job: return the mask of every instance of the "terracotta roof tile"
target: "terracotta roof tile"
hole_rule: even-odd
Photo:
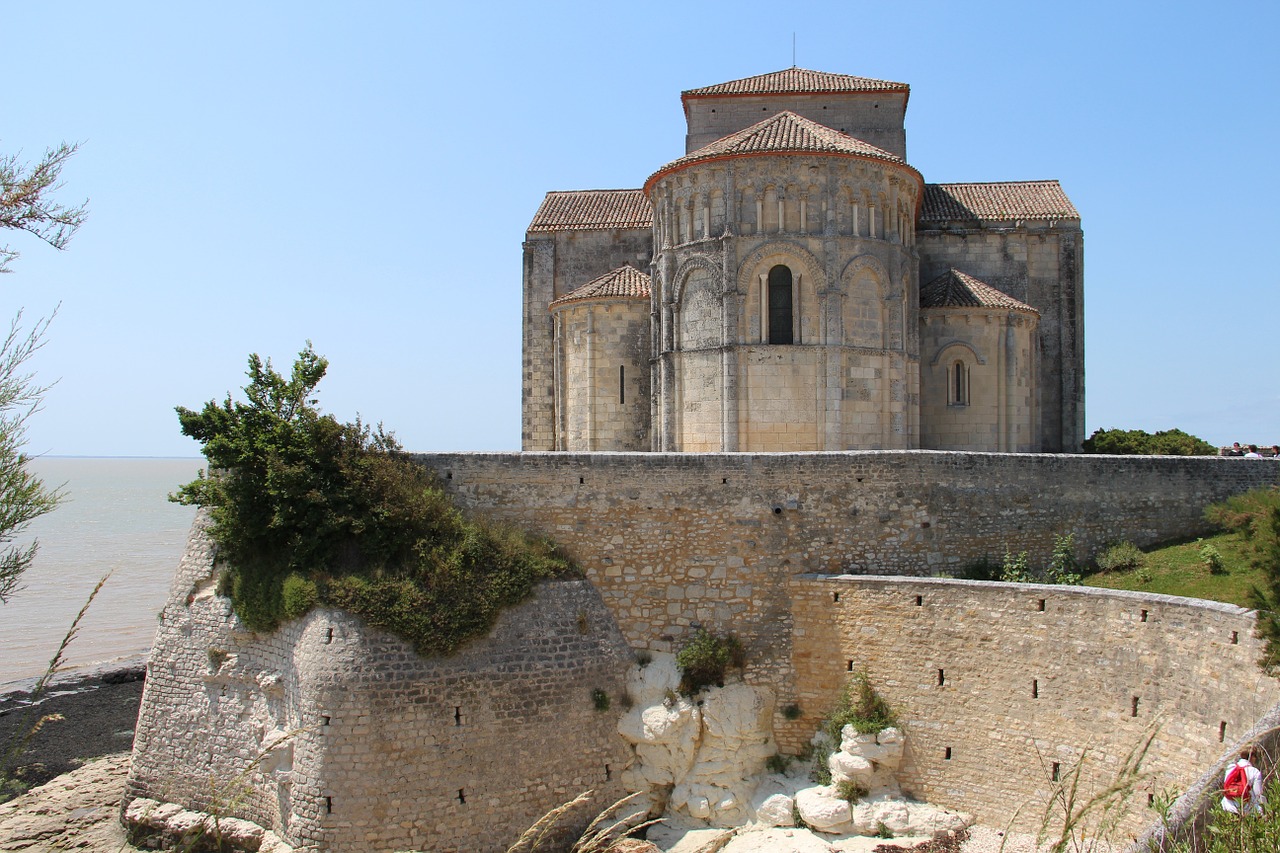
[[[801,94],[893,91],[909,92],[908,84],[823,72],[793,67],[787,69],[682,92],[682,100],[687,98],[726,95]]]
[[[920,288],[920,305],[921,309],[936,308],[978,307],[1025,311],[1040,315],[1034,308],[971,276],[952,268]]]
[[[1079,214],[1063,191],[1057,180],[1040,181],[979,183],[926,184],[920,218],[922,222],[964,220],[1020,220],[1079,219]]]
[[[587,283],[552,302],[549,307],[553,310],[569,303],[595,299],[650,299],[650,280],[649,276],[629,266],[624,266],[613,270]]]
[[[553,191],[548,192],[528,228],[529,233],[566,230],[609,230],[619,228],[651,228],[653,223],[652,210],[649,200],[640,189],[618,190]]]
[[[650,176],[645,185],[646,191],[660,175],[705,160],[764,154],[832,154],[849,155],[882,160],[904,165],[905,161],[894,154],[789,111],[782,111],[745,129],[726,136],[666,165]]]

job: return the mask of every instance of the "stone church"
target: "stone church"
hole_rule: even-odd
[[[657,168],[639,189],[548,192],[527,230],[523,255],[523,449],[568,451],[773,452],[918,448],[1002,452],[1076,452],[1084,436],[1083,243],[1080,216],[1056,180],[929,184],[907,160],[904,122],[909,93],[907,84],[794,68],[682,92],[687,125],[685,155]]]

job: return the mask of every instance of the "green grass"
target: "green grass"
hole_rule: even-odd
[[[1212,535],[1196,540],[1162,547],[1146,552],[1143,569],[1090,574],[1084,581],[1085,586],[1159,593],[1220,601],[1252,608],[1250,590],[1255,585],[1266,588],[1266,579],[1263,571],[1251,565],[1245,539],[1239,531]],[[1203,543],[1215,546],[1222,555],[1223,571],[1213,575],[1200,557],[1200,550]]]

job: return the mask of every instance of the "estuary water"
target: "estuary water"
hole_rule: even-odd
[[[86,615],[65,656],[69,666],[97,664],[139,656],[149,649],[196,510],[169,502],[166,495],[193,478],[204,463],[203,459],[43,457],[33,460],[33,468],[49,486],[62,485],[66,498],[57,509],[33,522],[22,542],[35,538],[41,543],[33,566],[24,574],[22,588],[0,607],[0,692],[6,683],[40,675],[93,588],[106,573],[112,573]]]

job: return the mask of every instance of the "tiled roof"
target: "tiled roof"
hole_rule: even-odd
[[[780,71],[764,74],[682,92],[682,100],[693,97],[777,94],[802,94],[892,91],[909,92],[907,84],[811,70],[793,67]]]
[[[925,184],[920,220],[924,222],[962,220],[1019,220],[1080,219],[1078,213],[1056,180],[1042,181],[982,183]]]
[[[920,305],[921,309],[930,308],[981,307],[1024,311],[1039,314],[1034,308],[971,276],[952,268],[920,288]]]
[[[552,302],[549,308],[554,309],[569,303],[594,299],[649,299],[651,277],[629,266],[624,266],[613,270],[587,283]]]
[[[765,154],[837,154],[884,160],[903,165],[905,161],[896,155],[789,111],[782,111],[756,124],[711,143],[662,167],[646,180],[646,190],[663,174],[701,161],[732,157]]]
[[[548,192],[528,228],[528,232],[539,232],[565,230],[608,230],[618,228],[652,228],[653,221],[651,204],[641,189],[626,189],[620,190],[553,191]]]

